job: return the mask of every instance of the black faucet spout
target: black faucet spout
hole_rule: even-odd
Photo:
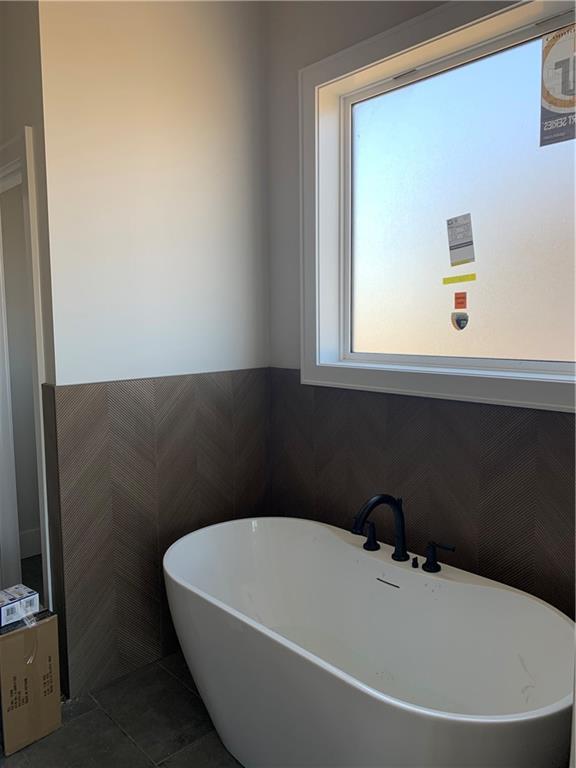
[[[364,532],[366,522],[373,510],[380,505],[386,505],[392,510],[394,517],[394,538],[395,548],[391,558],[397,561],[407,561],[409,557],[406,547],[405,523],[402,505],[402,499],[386,494],[377,494],[371,498],[364,504],[355,517],[352,529],[352,533],[360,535]]]

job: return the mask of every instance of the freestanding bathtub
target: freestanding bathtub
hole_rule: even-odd
[[[574,624],[558,610],[524,593],[445,565],[436,575],[390,560],[391,548],[385,545],[377,553],[362,550],[363,538],[333,527],[301,519],[262,518],[238,520],[204,528],[175,542],[163,559],[170,609],[186,660],[224,746],[247,768],[564,768],[568,765],[573,675]]]

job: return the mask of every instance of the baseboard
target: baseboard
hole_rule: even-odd
[[[41,554],[42,549],[41,544],[41,538],[40,527],[37,528],[20,531],[20,553],[21,559]]]

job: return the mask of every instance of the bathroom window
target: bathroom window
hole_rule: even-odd
[[[569,410],[573,408],[574,356],[574,17],[564,2],[516,7],[475,22],[468,20],[474,9],[446,7],[303,71],[301,79],[303,230],[303,381],[459,399]],[[440,30],[426,43],[426,30]],[[441,34],[451,24],[459,30]]]
[[[351,352],[527,360],[574,361],[573,284],[574,224],[574,152],[571,140],[540,147],[540,80],[542,40],[536,39],[423,80],[352,104],[351,111]],[[453,322],[455,314],[468,321],[461,329]]]

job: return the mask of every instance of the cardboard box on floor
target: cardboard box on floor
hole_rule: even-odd
[[[36,622],[18,627],[0,634],[0,687],[4,749],[6,755],[12,754],[57,729],[61,722],[57,616],[46,611],[47,617],[38,614]]]

